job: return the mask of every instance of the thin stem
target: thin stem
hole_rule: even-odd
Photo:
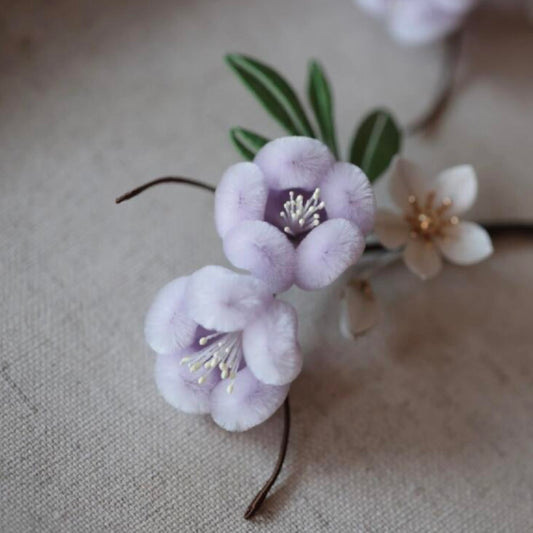
[[[460,56],[463,38],[462,30],[458,30],[446,40],[446,44],[444,64],[436,96],[430,108],[418,118],[409,124],[405,126],[404,131],[407,136],[411,136],[416,134],[425,132],[437,123],[449,104],[453,93],[456,71]]]
[[[291,419],[290,418],[290,411],[289,398],[288,395],[284,403],[284,422],[283,433],[278,458],[272,474],[248,506],[243,517],[247,520],[250,520],[259,510],[267,496],[271,488],[277,479],[283,466],[288,446]]]
[[[280,473],[283,466],[288,446],[290,427],[290,410],[289,397],[287,396],[284,405],[284,424],[282,438],[278,458],[273,471],[271,475],[246,509],[244,516],[245,520],[250,520],[258,512],[272,487],[276,481]],[[126,200],[133,198],[149,188],[164,183],[173,183],[190,185],[207,190],[214,193],[215,187],[193,179],[180,177],[164,177],[150,181],[116,198],[115,202],[118,204]]]
[[[492,236],[499,236],[509,234],[519,234],[523,236],[529,236],[533,235],[533,223],[523,222],[479,222],[488,232]]]
[[[533,236],[533,223],[513,222],[504,222],[500,223],[488,222],[480,222],[479,224],[484,227],[491,236],[494,237],[513,234],[525,236]],[[386,250],[379,242],[374,242],[366,244],[365,252],[384,251]]]
[[[161,178],[155,179],[140,186],[116,198],[114,203],[118,204],[126,200],[128,200],[140,194],[146,190],[154,186],[165,183],[171,183],[186,184],[207,190],[214,193],[215,191],[215,187],[205,183],[190,178],[182,177],[163,177]]]

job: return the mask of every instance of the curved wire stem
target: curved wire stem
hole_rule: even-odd
[[[289,399],[288,395],[284,403],[284,424],[282,438],[278,457],[273,471],[271,475],[249,505],[244,514],[244,518],[248,520],[252,519],[259,510],[280,473],[284,462],[288,446],[291,420]]]
[[[437,93],[429,109],[418,118],[404,127],[405,135],[410,136],[426,132],[430,129],[435,126],[448,107],[453,93],[455,78],[458,63],[460,58],[463,39],[463,32],[459,29],[446,40],[444,64],[439,84]]]
[[[247,508],[244,514],[244,518],[248,520],[252,519],[260,509],[270,490],[276,481],[280,473],[283,466],[288,446],[291,420],[289,398],[287,395],[284,405],[284,421],[283,432],[278,457],[273,471],[271,475],[260,490],[253,499]],[[193,179],[180,177],[164,177],[150,181],[116,198],[115,202],[118,204],[136,196],[148,189],[159,184],[169,183],[186,184],[207,190],[214,193],[215,187]]]
[[[492,237],[496,237],[506,235],[510,235],[514,234],[524,236],[533,236],[533,223],[519,222],[503,222],[499,223],[489,222],[479,222],[480,225],[483,226]],[[365,252],[386,251],[386,250],[380,243],[374,242],[366,244]]]
[[[204,189],[214,193],[215,191],[215,187],[200,181],[194,179],[183,177],[164,177],[155,179],[140,186],[116,198],[114,203],[118,204],[130,199],[140,194],[146,190],[152,187],[160,184],[169,183],[185,184]]]

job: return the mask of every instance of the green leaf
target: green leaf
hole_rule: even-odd
[[[388,167],[393,157],[400,151],[401,145],[401,132],[394,119],[388,111],[383,109],[378,109],[367,115],[359,126],[355,134],[350,151],[350,161],[361,168],[372,182],[376,180]]]
[[[235,127],[230,130],[230,137],[238,152],[247,160],[253,160],[256,154],[265,144],[270,140],[249,130],[239,127]]]
[[[309,65],[308,96],[316,118],[319,127],[322,140],[327,144],[334,155],[338,160],[338,153],[334,122],[333,105],[333,100],[328,81],[321,66],[317,61],[313,60]]]
[[[269,113],[292,135],[301,135],[309,137],[316,137],[301,104],[294,91],[283,77],[272,68],[249,57],[237,54],[227,54],[225,59],[230,68],[234,71],[244,84],[256,97]]]

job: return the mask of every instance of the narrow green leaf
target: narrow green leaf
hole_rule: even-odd
[[[230,68],[234,71],[244,84],[256,97],[268,112],[292,135],[301,135],[311,137],[315,137],[312,127],[295,92],[283,77],[272,68],[249,57],[237,54],[227,54],[225,59]]]
[[[338,151],[335,131],[333,107],[333,100],[329,84],[325,74],[321,66],[317,61],[313,60],[309,65],[308,96],[316,118],[319,127],[322,140],[327,144],[334,155],[338,160]]]
[[[400,151],[401,145],[401,132],[394,119],[388,111],[383,109],[378,109],[366,116],[359,126],[354,136],[350,151],[350,161],[361,168],[368,177],[371,182],[377,179],[388,167],[393,157]]]
[[[238,152],[247,160],[253,160],[257,152],[270,140],[249,130],[239,127],[235,127],[230,130],[230,137]]]

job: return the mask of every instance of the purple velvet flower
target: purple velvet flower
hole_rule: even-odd
[[[396,40],[405,44],[424,44],[441,39],[459,27],[468,13],[478,4],[480,0],[355,0],[360,6],[372,14],[385,20],[390,32]]]
[[[148,344],[158,354],[155,371],[156,383],[161,393],[170,404],[186,413],[209,413],[217,424],[230,431],[243,431],[261,423],[271,416],[285,400],[291,383],[298,375],[302,366],[302,356],[297,339],[297,316],[292,306],[275,298],[265,283],[248,275],[238,274],[221,267],[207,266],[189,276],[176,279],[161,289],[147,315],[145,326],[145,334]]]
[[[336,162],[326,145],[317,140],[303,137],[283,137],[268,143],[257,154],[253,162],[239,163],[229,167],[216,190],[215,205],[215,219],[218,232],[222,238],[225,253],[230,262],[237,267],[250,271],[254,276],[265,281],[274,292],[286,291],[293,283],[306,290],[315,290],[329,285],[361,256],[365,245],[365,236],[372,229],[375,211],[375,202],[371,186],[365,174],[357,167],[349,163]]]

